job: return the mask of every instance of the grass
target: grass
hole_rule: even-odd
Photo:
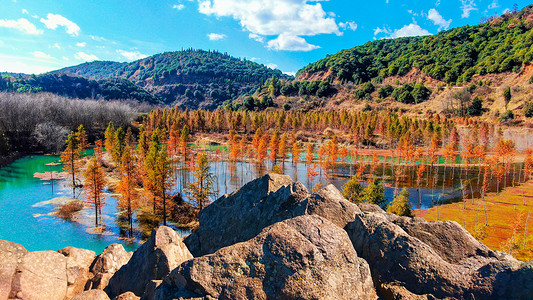
[[[520,260],[527,261],[533,259],[533,181],[529,181],[518,186],[507,188],[498,194],[494,193],[487,194],[485,198],[485,203],[480,199],[467,199],[465,203],[461,202],[443,205],[429,209],[417,209],[414,212],[417,217],[422,217],[429,221],[442,220],[447,220],[456,221],[472,234],[476,237],[475,230],[476,224],[485,223],[485,206],[487,214],[487,230],[488,236],[481,241],[491,249],[510,253],[516,258]],[[527,235],[525,240],[524,237],[526,230],[526,222],[527,224]]]

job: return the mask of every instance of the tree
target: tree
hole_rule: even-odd
[[[76,136],[79,144],[80,152],[86,151],[88,143],[87,138],[87,134],[82,124],[80,124],[77,131]]]
[[[403,188],[398,197],[394,198],[391,205],[387,208],[387,212],[390,213],[397,214],[395,215],[402,216],[413,217],[411,206],[409,199],[409,193],[407,189]]]
[[[505,102],[505,109],[507,112],[508,108],[508,105],[511,100],[512,96],[511,92],[511,88],[509,87],[508,87],[504,90],[503,94]]]
[[[92,157],[89,161],[83,175],[85,179],[84,184],[85,193],[89,204],[95,208],[95,227],[98,227],[99,212],[101,216],[101,208],[105,202],[103,195],[105,184],[104,174],[99,162],[96,157]]]
[[[173,169],[171,166],[171,161],[169,157],[168,152],[166,145],[162,145],[164,146],[160,147],[156,162],[156,192],[158,196],[162,199],[163,209],[163,223],[166,227],[167,207],[167,195],[170,190],[174,184],[173,179]]]
[[[197,161],[196,166],[193,172],[194,181],[188,185],[187,190],[189,194],[191,199],[199,209],[201,211],[209,202],[209,198],[213,196],[217,195],[217,191],[213,191],[213,186],[215,182],[216,177],[210,172],[209,161],[206,153],[200,152],[197,156]]]
[[[133,231],[133,213],[137,208],[139,195],[136,189],[139,180],[138,176],[136,160],[132,148],[128,145],[124,150],[120,166],[120,181],[118,187],[118,191],[122,194],[122,198],[118,201],[118,207],[122,210],[126,212],[128,218],[129,232],[131,238]]]
[[[66,148],[61,156],[61,160],[64,165],[64,170],[72,176],[72,193],[74,198],[76,198],[76,192],[75,194],[76,186],[76,173],[78,172],[78,168],[76,164],[76,160],[80,157],[81,154],[77,142],[77,140],[74,133],[70,133],[66,141]]]
[[[113,160],[119,163],[121,162],[121,160],[126,144],[126,138],[124,130],[122,128],[118,128],[115,132],[115,136],[114,143],[112,149],[112,156]]]
[[[530,102],[526,103],[523,110],[524,114],[527,118],[529,118],[533,117],[533,102]]]
[[[468,115],[473,116],[478,116],[482,115],[483,112],[482,101],[479,97],[476,96],[470,105],[467,110]]]
[[[348,200],[354,203],[361,203],[363,200],[363,193],[364,189],[360,182],[358,177],[356,176],[352,176],[350,180],[346,182],[346,183],[343,187],[343,196]]]
[[[384,186],[382,182],[377,180],[373,180],[367,187],[363,192],[363,196],[366,201],[366,202],[380,206],[382,208],[384,208],[386,203],[386,199],[384,193]]]
[[[113,150],[114,144],[115,146],[116,135],[115,128],[112,122],[110,122],[105,132],[105,148],[107,153],[111,154]]]

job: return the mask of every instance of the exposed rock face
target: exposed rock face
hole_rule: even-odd
[[[55,299],[62,300],[66,297],[67,287],[66,259],[62,254],[52,251],[36,251],[25,254],[17,268],[16,274],[12,283],[11,297],[23,299]]]
[[[381,294],[387,297],[404,298],[426,295],[430,298],[461,298],[471,295],[476,298],[496,298],[505,290],[515,296],[517,292],[524,293],[519,287],[513,293],[503,282],[510,282],[509,278],[519,277],[517,274],[530,274],[523,286],[531,286],[533,279],[530,266],[521,266],[518,262],[508,258],[499,258],[496,254],[474,239],[455,222],[427,222],[423,220],[394,216],[389,214],[368,212],[357,215],[354,221],[345,227],[358,254],[369,263],[374,280]]]
[[[224,299],[377,299],[367,263],[357,256],[345,231],[326,219],[318,216],[301,216],[280,222],[266,228],[258,235],[250,240],[220,249],[213,254],[195,258],[184,263],[167,276],[160,287],[156,291],[156,299],[208,297]]]
[[[16,267],[22,262],[22,258],[28,251],[22,246],[18,244],[8,241],[0,240],[0,299],[7,299],[10,293],[13,279],[15,275]]]
[[[311,195],[301,183],[292,181],[291,177],[284,175],[268,174],[250,182],[232,194],[223,196],[200,212],[199,218],[200,226],[197,231],[185,238],[184,242],[195,257],[211,253],[223,247],[251,239],[266,227],[278,222],[298,216],[309,214],[316,214],[330,220],[342,228],[347,223],[353,220],[356,213],[360,212],[359,208],[346,200],[334,186],[330,185],[315,194]]]
[[[128,262],[132,255],[132,253],[128,253],[121,244],[114,243],[105,248],[103,252],[98,255],[91,266],[90,271],[95,275],[88,283],[85,289],[104,289],[115,272]]]
[[[161,280],[183,262],[193,258],[193,257],[181,239],[172,228],[162,226],[157,229],[152,231],[151,237],[138,249],[134,253],[129,262],[117,271],[110,280],[105,290],[112,298],[129,290],[138,296],[143,295],[146,284],[152,280]]]
[[[92,277],[89,271],[90,267],[96,256],[95,252],[88,250],[71,247],[67,247],[57,251],[66,257],[66,263],[67,281],[68,285],[66,298],[70,299],[74,296],[84,291],[84,289],[87,283]]]
[[[98,289],[95,289],[91,290],[85,291],[73,297],[71,300],[110,300],[110,299],[107,294],[103,291]]]
[[[135,293],[130,292],[126,292],[122,294],[121,294],[112,299],[114,300],[138,300],[142,299],[134,294]]]

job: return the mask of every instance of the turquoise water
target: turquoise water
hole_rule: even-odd
[[[36,155],[22,158],[5,167],[0,168],[0,239],[8,240],[22,245],[30,251],[47,250],[57,250],[67,246],[89,249],[99,253],[107,246],[112,243],[122,243],[128,251],[134,250],[139,245],[135,242],[129,243],[119,238],[119,228],[111,226],[108,233],[104,235],[88,233],[89,227],[78,223],[64,220],[60,218],[47,215],[55,208],[49,204],[38,206],[33,206],[40,202],[63,196],[68,196],[70,188],[62,186],[57,181],[54,185],[54,192],[52,192],[52,186],[33,176],[34,172],[61,171],[62,166],[46,166],[45,164],[58,161],[58,156],[48,156]],[[103,214],[111,215],[116,202],[112,197],[108,197],[107,205],[103,210]]]

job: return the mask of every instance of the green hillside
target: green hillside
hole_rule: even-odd
[[[494,17],[479,25],[473,26],[466,26],[444,31],[432,36],[377,40],[350,49],[344,50],[320,60],[307,66],[298,72],[297,78],[303,78],[319,72],[331,72],[335,78],[342,82],[350,81],[359,84],[375,79],[379,80],[391,76],[397,75],[401,76],[407,73],[413,68],[417,68],[431,77],[449,83],[455,83],[468,82],[474,74],[498,73],[510,71],[519,71],[523,65],[533,60],[533,6],[529,5],[521,11],[505,14],[500,17]]]

